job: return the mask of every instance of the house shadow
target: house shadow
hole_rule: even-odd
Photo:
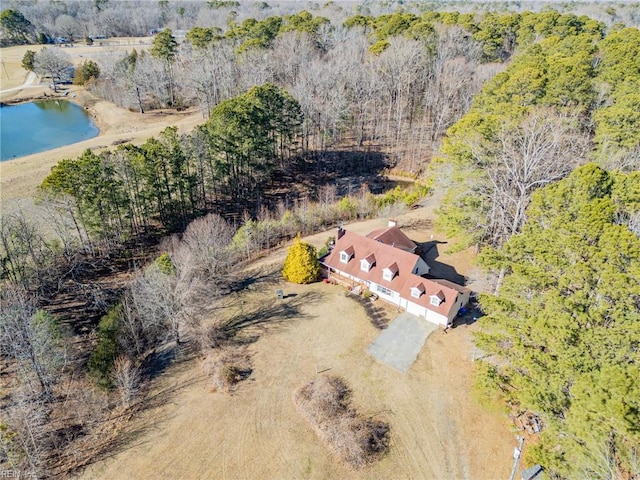
[[[440,262],[437,260],[440,256],[440,245],[447,244],[447,242],[433,240],[428,242],[418,243],[421,258],[430,266],[429,274],[424,276],[427,278],[436,279],[444,279],[462,286],[466,285],[467,278],[457,272],[455,268],[445,263]]]
[[[459,312],[455,319],[454,318],[453,328],[464,325],[468,326],[472,325],[478,321],[484,314],[480,308],[476,300],[472,298],[467,306]]]

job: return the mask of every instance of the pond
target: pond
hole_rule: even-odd
[[[46,100],[16,105],[0,105],[0,162],[23,156],[44,151],[71,144],[97,136],[99,131],[83,108],[71,102],[63,100]]]

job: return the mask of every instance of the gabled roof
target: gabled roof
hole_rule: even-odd
[[[346,253],[348,255],[354,255],[355,251],[353,246],[351,245],[345,245],[344,248],[342,248],[338,251]]]
[[[399,272],[399,268],[397,262],[395,262],[383,268],[383,270],[389,270],[392,274],[396,274]]]
[[[445,280],[431,280],[412,273],[420,259],[418,255],[396,248],[368,237],[364,237],[349,231],[345,231],[343,236],[338,240],[333,250],[325,259],[323,263],[329,267],[364,281],[373,282],[399,293],[401,297],[442,315],[448,316],[452,308],[456,307],[456,300],[459,293],[465,293],[470,291],[465,288]],[[347,264],[340,262],[340,252],[350,247],[354,250],[354,256]],[[371,258],[372,254],[375,258],[375,265],[368,271],[361,270],[360,260]],[[384,280],[382,271],[388,267],[395,274],[391,281]],[[431,305],[430,300],[431,295],[437,295],[442,301],[439,306]],[[411,288],[418,288],[422,293],[419,298],[411,296]]]
[[[372,252],[371,254],[364,258],[370,265],[372,265],[377,262],[376,261],[375,255]]]
[[[431,281],[436,283],[444,287],[451,289],[453,289],[461,293],[471,293],[471,290],[468,289],[462,286],[444,279],[433,279],[429,281]]]
[[[438,290],[438,291],[431,295],[437,298],[441,301],[444,301],[446,297],[443,291],[442,290]]]
[[[412,241],[396,226],[391,226],[386,228],[373,231],[366,236],[366,237],[408,252],[413,253],[418,246]]]
[[[343,236],[338,240],[332,252],[323,260],[326,265],[361,279],[375,282],[391,288],[399,281],[399,277],[412,272],[419,260],[419,256],[392,247],[349,231],[345,231]],[[361,271],[360,260],[370,258],[373,254],[375,258],[375,266],[368,272]],[[350,248],[354,251],[354,257],[347,264],[340,262],[340,253]],[[401,274],[395,276],[392,281],[385,281],[382,277],[382,269],[394,266],[391,272]]]

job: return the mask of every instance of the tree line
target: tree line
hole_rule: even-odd
[[[244,206],[258,199],[277,173],[281,175],[289,175],[299,149],[300,124],[302,119],[298,103],[286,92],[270,84],[251,89],[241,96],[221,102],[213,111],[207,122],[188,135],[179,135],[175,127],[166,128],[157,138],[152,138],[139,147],[129,144],[119,146],[116,150],[97,153],[86,151],[79,158],[60,161],[43,182],[40,191],[42,197],[54,202],[72,201],[74,222],[83,227],[77,231],[79,238],[106,240],[112,238],[118,243],[158,226],[165,231],[184,230],[190,219],[212,210],[218,203],[227,201],[235,204],[241,199]]]
[[[501,15],[509,11],[544,11],[548,7],[542,2],[476,2],[472,4],[462,1],[430,2],[383,1],[354,3],[328,2],[285,2],[273,1],[249,2],[227,1],[168,1],[148,2],[143,0],[123,1],[115,0],[31,2],[8,0],[2,4],[5,12],[0,20],[0,42],[4,45],[37,42],[44,43],[61,37],[71,42],[84,40],[87,36],[98,40],[107,37],[139,37],[148,35],[156,29],[169,28],[176,30],[188,30],[194,27],[212,27],[223,28],[233,23],[239,23],[248,18],[262,19],[276,15],[295,14],[304,9],[331,19],[335,24],[353,15],[376,16],[400,11],[416,14],[435,11],[477,15],[481,12],[490,12]],[[637,20],[637,2],[601,5],[595,3],[557,3],[552,6],[561,13],[573,13],[590,16],[611,25],[617,23],[634,24]]]
[[[576,168],[567,178],[535,191],[527,210],[527,220],[520,232],[511,237],[498,249],[490,248],[481,252],[481,262],[492,271],[506,271],[499,295],[481,295],[480,302],[486,315],[480,320],[482,328],[476,335],[476,344],[485,353],[478,378],[490,396],[497,394],[518,414],[534,414],[542,431],[537,442],[527,448],[527,462],[542,464],[551,478],[634,478],[640,474],[640,393],[638,381],[640,374],[640,231],[637,220],[640,210],[640,172],[607,171],[592,163]]]
[[[452,183],[441,209],[440,225],[451,234],[463,236],[465,244],[500,245],[521,229],[526,219],[525,212],[534,190],[565,177],[576,167],[593,159],[608,167],[630,171],[639,169],[640,131],[636,110],[640,73],[639,53],[640,33],[636,28],[616,29],[604,36],[602,31],[584,25],[587,31],[574,26],[562,35],[556,33],[543,40],[527,46],[515,56],[507,69],[486,83],[470,110],[449,130],[443,142],[441,162],[447,166]]]
[[[331,25],[327,19],[303,13],[281,17],[269,17],[261,21],[251,19],[232,25],[223,33],[220,29],[197,27],[188,32],[184,41],[178,45],[168,29],[156,35],[153,48],[147,53],[136,51],[104,63],[100,80],[91,85],[91,90],[99,96],[140,112],[155,108],[198,105],[207,117],[220,101],[233,97],[253,86],[269,82],[287,89],[300,104],[303,115],[304,151],[320,153],[332,148],[383,150],[396,162],[405,162],[400,168],[417,173],[423,169],[424,159],[430,157],[445,130],[466,111],[483,81],[495,73],[496,67],[481,65],[480,46],[470,33],[457,26],[440,25],[438,33],[432,23],[421,37],[397,30],[384,51],[372,52],[372,38],[367,30],[357,25]]]

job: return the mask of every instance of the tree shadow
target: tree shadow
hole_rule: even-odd
[[[171,365],[175,364],[178,357],[178,351],[179,347],[172,341],[163,344],[151,355],[147,358],[142,367],[145,377],[150,380],[156,378],[168,369]]]
[[[386,309],[361,295],[351,294],[347,296],[360,303],[373,326],[379,330],[386,329],[391,320]]]
[[[301,309],[304,305],[316,304],[324,297],[316,292],[306,292],[299,295],[295,294],[287,295],[283,300],[275,299],[262,301],[259,305],[253,306],[249,311],[245,310],[244,303],[240,303],[241,312],[222,323],[217,328],[226,338],[244,343],[256,341],[259,337],[260,329],[285,325],[288,321],[302,316]],[[248,335],[239,335],[249,330]]]
[[[277,284],[281,280],[280,271],[280,265],[274,264],[246,270],[235,278],[230,281],[229,285],[230,293],[236,293],[244,290],[250,287],[258,287],[256,286],[266,287]]]
[[[466,285],[467,278],[457,272],[455,268],[450,265],[437,261],[437,258],[440,256],[439,245],[448,243],[436,240],[431,240],[433,241],[423,242],[417,244],[421,253],[421,258],[429,265],[430,269],[429,274],[425,276],[426,278],[439,279],[444,279],[459,285]]]

